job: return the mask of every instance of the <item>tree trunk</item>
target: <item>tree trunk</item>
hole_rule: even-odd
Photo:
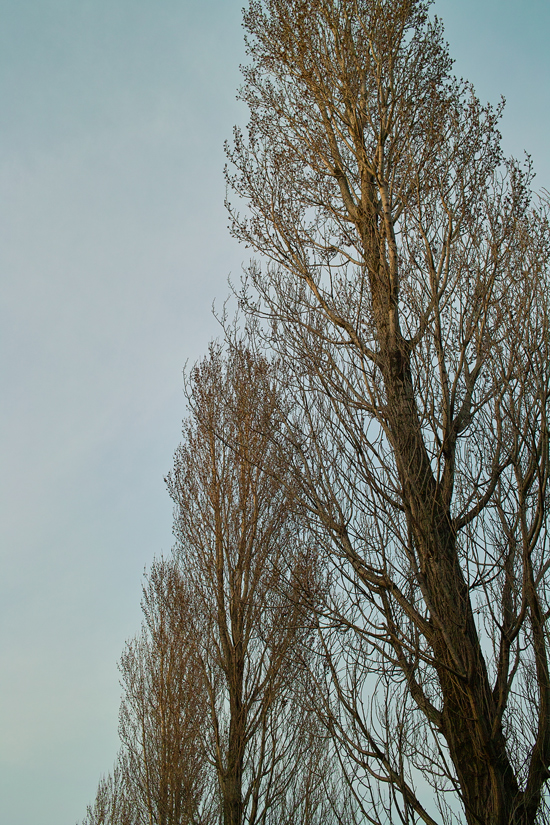
[[[393,444],[403,491],[403,498],[415,545],[422,588],[428,605],[433,633],[432,641],[433,657],[443,697],[442,728],[461,788],[468,825],[526,825],[533,820],[519,810],[519,789],[507,755],[501,724],[497,721],[497,712],[475,623],[468,589],[457,555],[457,538],[453,530],[449,509],[442,503],[421,432],[415,407],[410,365],[403,344],[387,352],[384,374]]]

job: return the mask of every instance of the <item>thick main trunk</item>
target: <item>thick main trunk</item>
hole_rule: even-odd
[[[226,767],[223,784],[223,819],[224,825],[243,825],[244,819],[243,790],[243,775],[245,751],[246,714],[243,700],[244,657],[241,645],[238,643],[233,646],[230,662],[228,691],[229,695],[230,715],[229,732],[226,757]]]
[[[223,816],[223,825],[243,825],[244,810],[242,789],[243,779],[244,749],[244,727],[242,715],[242,707],[239,702],[235,702],[232,696],[230,711],[231,715],[225,767],[221,781]]]
[[[404,503],[412,532],[421,580],[419,584],[423,591],[433,629],[432,652],[443,700],[442,728],[460,785],[468,825],[527,825],[528,820],[517,809],[521,795],[506,752],[505,743],[475,623],[467,585],[460,564],[448,506],[444,503],[433,474],[417,415],[409,360],[404,345],[386,349],[384,376],[393,446],[402,487]],[[393,344],[402,342],[392,333]]]
[[[236,766],[236,770],[232,770],[226,777],[225,782],[225,790],[223,804],[223,817],[224,825],[242,825],[243,819],[242,786],[242,773],[239,769],[240,766]]]

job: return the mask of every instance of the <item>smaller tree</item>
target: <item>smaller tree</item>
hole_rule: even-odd
[[[210,788],[214,784],[204,752],[203,738],[206,721],[206,705],[196,654],[195,623],[191,595],[173,559],[154,562],[144,584],[142,606],[144,618],[141,634],[127,644],[119,665],[122,677],[123,696],[121,703],[119,728],[121,747],[114,773],[100,781],[95,802],[82,825],[205,825],[213,821]]]
[[[200,666],[209,715],[208,752],[218,778],[224,825],[326,821],[322,800],[323,738],[301,695],[307,682],[307,642],[312,632],[310,615],[303,610],[297,582],[305,576],[315,580],[314,559],[305,531],[294,510],[287,457],[281,447],[277,367],[238,343],[225,359],[220,348],[211,347],[210,354],[192,372],[187,391],[191,415],[184,427],[184,441],[176,453],[174,467],[167,480],[175,507],[176,556],[196,603],[196,655]]]
[[[196,654],[197,643],[192,595],[174,560],[153,563],[145,585],[142,606],[145,618],[141,636],[127,644],[120,663],[124,693],[121,705],[119,731],[123,749],[128,792],[141,812],[140,821],[162,825],[182,825],[209,820],[203,805],[207,786],[211,781],[202,743],[203,731],[206,721],[206,700]]]
[[[93,805],[88,806],[86,816],[81,825],[138,825],[135,807],[127,796],[124,767],[119,759],[112,773],[101,778]]]

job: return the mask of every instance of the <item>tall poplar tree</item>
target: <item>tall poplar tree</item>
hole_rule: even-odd
[[[286,424],[294,449],[293,466],[303,505],[332,562],[339,593],[318,615],[328,672],[325,713],[348,764],[350,782],[371,823],[463,821],[471,825],[526,825],[546,821],[550,753],[549,596],[548,515],[550,356],[549,337],[550,237],[546,205],[531,194],[531,165],[502,157],[498,127],[500,109],[481,104],[470,84],[455,79],[441,23],[421,0],[251,0],[244,16],[249,54],[241,95],[251,114],[247,132],[236,131],[230,154],[229,184],[242,207],[229,204],[234,235],[260,256],[249,267],[241,301],[253,315],[267,317],[270,341],[286,365],[289,394],[296,405]]]

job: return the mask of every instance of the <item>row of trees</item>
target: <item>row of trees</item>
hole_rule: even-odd
[[[191,419],[168,484],[177,506],[175,563],[185,596],[175,615],[195,645],[177,682],[188,699],[179,738],[198,728],[202,734],[184,754],[207,754],[184,797],[195,801],[191,818],[154,821],[292,822],[453,823],[473,825],[531,825],[548,821],[550,758],[549,568],[550,232],[547,199],[533,197],[531,166],[502,157],[497,109],[481,105],[470,85],[454,79],[441,25],[422,0],[252,0],[243,16],[250,59],[241,96],[251,111],[249,127],[228,146],[228,184],[247,213],[228,203],[234,235],[260,256],[250,263],[238,298],[269,358],[236,343],[226,361],[215,350],[192,376]],[[137,767],[129,769],[131,713],[122,724],[124,763],[100,789],[105,799],[117,799],[121,775],[140,776]],[[130,672],[145,658],[129,649]],[[140,766],[150,736],[141,735]]]
[[[144,619],[141,636],[128,643],[120,662],[123,692],[119,729],[122,747],[113,774],[100,782],[95,803],[88,811],[85,825],[186,825],[190,823],[282,823],[311,825],[341,821],[348,803],[328,739],[314,710],[315,683],[311,666],[314,624],[305,596],[312,599],[320,583],[316,555],[294,505],[288,458],[281,445],[280,395],[273,368],[266,359],[239,344],[227,359],[217,347],[193,371],[188,388],[190,415],[167,482],[175,507],[175,545],[171,557],[154,563],[145,581],[142,604]]]

